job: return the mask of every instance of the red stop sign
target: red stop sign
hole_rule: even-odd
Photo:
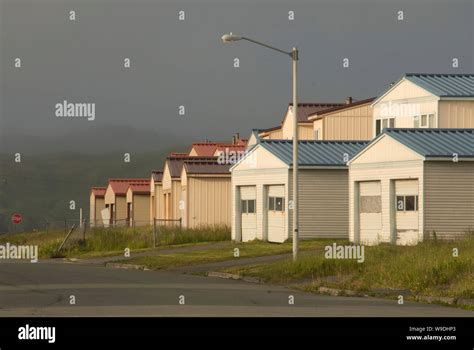
[[[11,219],[13,224],[17,224],[21,223],[22,219],[22,218],[21,214],[16,213],[14,214],[13,214]]]

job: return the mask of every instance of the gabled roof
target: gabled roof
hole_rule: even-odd
[[[109,184],[116,196],[117,195],[126,195],[126,191],[127,191],[130,184],[131,183],[147,183],[149,187],[149,183],[150,181],[149,179],[141,178],[111,178],[113,179],[109,179]]]
[[[166,160],[166,164],[168,164],[170,175],[173,178],[180,178],[181,174],[181,172],[184,161],[201,162],[217,162],[217,157],[202,157],[192,156],[189,156],[185,157],[168,157]]]
[[[198,156],[213,156],[214,153],[217,147],[218,143],[212,142],[214,143],[206,142],[204,143],[193,143],[192,145],[192,149],[196,152]]]
[[[453,157],[454,154],[457,154],[458,158],[474,158],[474,129],[448,129],[394,128],[384,129],[382,134],[370,143],[376,142],[382,135],[387,135],[424,157]]]
[[[150,184],[148,183],[131,183],[129,186],[128,190],[130,190],[135,194],[150,194]]]
[[[185,161],[183,166],[188,174],[194,174],[223,175],[231,175],[229,170],[232,164],[220,164],[216,162],[199,162]]]
[[[298,166],[345,166],[348,159],[349,159],[369,143],[365,141],[326,141],[304,140],[298,142]],[[293,149],[292,140],[261,140],[260,145],[280,159],[289,166],[292,166],[293,160]]]
[[[155,183],[158,182],[162,182],[163,172],[163,171],[154,170],[151,175],[153,179],[153,180]]]
[[[385,97],[390,92],[393,90],[404,81],[409,81],[430,93],[441,98],[474,98],[474,74],[430,74],[406,73],[394,84],[392,85],[375,99],[371,106],[373,106]]]
[[[404,75],[405,79],[423,88],[433,94],[439,97],[474,97],[474,74],[426,74],[408,73]]]
[[[91,189],[91,193],[93,193],[95,197],[105,197],[106,187],[92,187]]]
[[[298,122],[301,123],[311,123],[308,119],[309,115],[313,114],[319,111],[340,106],[345,104],[343,103],[305,103],[301,102],[303,103],[298,103]],[[293,106],[293,103],[289,103],[289,108]],[[286,118],[286,114],[284,119],[283,119],[282,123],[283,123],[285,118]]]
[[[372,97],[370,98],[354,102],[331,108],[322,110],[317,112],[310,115],[309,114],[308,120],[313,120],[321,118],[326,115],[334,112],[338,112],[343,110],[352,108],[366,104],[371,104],[376,98],[377,97]]]

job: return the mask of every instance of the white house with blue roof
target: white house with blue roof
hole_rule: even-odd
[[[232,239],[238,241],[265,240],[273,242],[284,242],[289,238],[292,225],[292,212],[289,202],[292,198],[292,140],[259,140],[241,161],[231,167],[232,179]],[[318,238],[348,238],[349,218],[348,200],[349,198],[347,161],[368,143],[364,141],[299,141],[299,201],[300,225],[299,230],[301,239]]]
[[[373,123],[374,137],[381,133],[384,128],[474,128],[474,74],[427,74],[407,73],[372,103],[373,111]]]
[[[394,129],[385,130],[349,161],[349,237],[352,242],[371,245],[385,242],[394,244],[407,245],[415,244],[429,238],[448,239],[458,239],[469,233],[474,234],[474,129]]]

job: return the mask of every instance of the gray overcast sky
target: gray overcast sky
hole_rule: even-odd
[[[221,35],[230,31],[251,37],[285,49],[295,45],[300,49],[300,100],[306,102],[321,101],[338,102],[349,96],[360,99],[377,95],[405,72],[473,73],[474,69],[473,21],[474,7],[472,0],[412,1],[231,1],[85,1],[1,0],[1,24],[2,94],[1,125],[3,137],[17,133],[48,137],[111,124],[123,124],[184,139],[228,139],[236,130],[247,135],[251,128],[271,127],[278,124],[291,97],[291,67],[289,58],[246,42],[223,46],[219,39]],[[96,103],[96,121],[57,119],[54,114],[54,104],[63,101]],[[13,69],[13,63],[16,57],[22,58],[22,69]],[[131,58],[132,67],[127,70],[122,67],[125,57]],[[399,9],[405,11],[405,21],[397,21],[396,14]],[[76,22],[68,21],[69,9],[77,12]],[[459,58],[460,67],[454,70],[450,64],[453,57]],[[185,11],[186,21],[178,21],[177,14],[180,9]],[[178,116],[178,105],[185,105],[186,116]],[[342,61],[344,57],[350,58],[350,67],[343,70]],[[295,21],[288,21],[288,10],[295,10]],[[233,68],[234,57],[240,58],[240,69]]]

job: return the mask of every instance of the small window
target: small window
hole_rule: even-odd
[[[414,128],[419,128],[420,126],[420,117],[418,116],[414,116]]]
[[[379,119],[377,120],[376,121],[376,135],[380,134],[381,132],[381,120]]]
[[[416,204],[415,201],[415,196],[406,196],[405,199],[405,210],[408,211],[415,211]]]
[[[390,118],[389,121],[389,126],[390,128],[394,128],[395,126],[395,118]]]
[[[436,127],[435,122],[435,115],[433,114],[429,114],[429,126],[430,128],[434,128]]]
[[[397,211],[405,211],[405,200],[404,196],[397,196]]]
[[[275,197],[269,197],[269,202],[268,209],[271,210],[275,210]]]
[[[396,206],[397,204],[397,211],[405,211],[403,212],[412,211],[418,211],[418,196],[414,195],[410,196],[397,196],[397,201]]]
[[[382,121],[382,125],[383,129],[387,128],[388,126],[388,119],[383,119]]]
[[[248,200],[247,203],[247,207],[248,213],[255,213],[255,200]]]
[[[247,213],[247,200],[242,200],[241,203],[241,212],[243,213]]]
[[[284,198],[280,197],[276,197],[275,204],[275,210],[278,211],[284,211]]]
[[[428,116],[426,115],[421,115],[421,127],[428,127]]]

